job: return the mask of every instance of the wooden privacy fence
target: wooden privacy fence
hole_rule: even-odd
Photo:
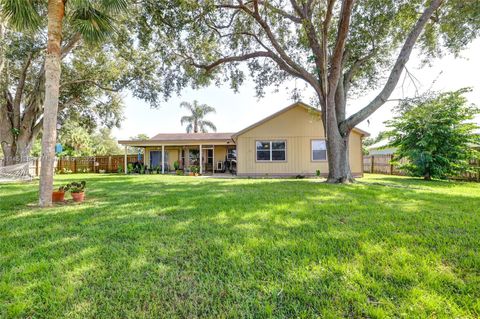
[[[57,159],[56,170],[59,173],[97,173],[101,171],[104,171],[108,173],[118,172],[120,169],[123,173],[124,167],[124,155],[113,155],[109,156],[102,156],[68,157],[61,157]],[[133,163],[137,162],[137,154],[127,155],[127,163]]]
[[[55,171],[58,173],[99,173],[100,171],[104,171],[108,173],[114,173],[119,171],[119,168],[123,173],[124,169],[124,155],[114,155],[108,156],[94,156],[72,157],[58,157],[55,163]],[[39,176],[41,163],[39,158],[30,157],[26,160],[31,164],[29,170],[31,176]],[[137,162],[138,156],[137,154],[127,155],[127,163],[133,163]],[[4,165],[3,162],[0,158],[0,166]]]
[[[363,157],[363,169],[365,173],[372,173],[394,175],[404,175],[406,174],[395,166],[391,164],[392,158],[392,154],[384,154],[382,155],[367,155]],[[452,179],[461,180],[476,181],[480,181],[480,160],[471,160],[470,164],[474,169],[476,173],[464,173],[458,176],[451,177]],[[400,164],[406,164],[408,161],[405,159],[400,160]]]
[[[394,175],[404,175],[404,172],[403,172],[393,165],[391,164],[392,156],[393,155],[388,154],[384,155],[368,155],[363,157],[363,168],[364,172],[371,173],[385,174]],[[401,164],[408,162],[406,160],[402,159]]]

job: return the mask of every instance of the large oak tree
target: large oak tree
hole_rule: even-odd
[[[351,130],[385,103],[395,88],[415,46],[419,48],[427,61],[447,51],[457,53],[478,34],[480,5],[475,0],[337,0],[273,0],[191,1],[179,0],[170,5],[149,1],[145,3],[140,36],[146,47],[157,47],[159,51],[168,51],[177,58],[170,63],[159,66],[158,72],[162,74],[174,73],[180,86],[186,83],[186,78],[194,79],[194,86],[207,85],[213,78],[219,83],[222,79],[230,78],[233,88],[237,89],[246,76],[239,62],[246,62],[257,85],[258,95],[262,94],[265,86],[278,85],[286,80],[294,78],[303,80],[314,90],[322,112],[327,142],[329,169],[328,183],[347,182],[352,181],[348,160],[348,140]],[[349,117],[346,109],[347,101],[353,93],[378,88],[379,92],[371,101]]]

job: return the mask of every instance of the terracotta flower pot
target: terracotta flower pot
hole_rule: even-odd
[[[189,172],[189,176],[194,176],[194,173],[193,172]]]
[[[53,191],[52,194],[52,202],[63,202],[64,200],[64,198],[65,192],[55,191]]]
[[[73,192],[71,193],[73,201],[78,202],[82,202],[84,201],[85,193],[83,192],[73,193]]]

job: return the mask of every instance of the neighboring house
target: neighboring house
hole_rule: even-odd
[[[390,142],[388,139],[384,139],[367,147],[366,148],[368,152],[368,155],[392,155],[396,152],[396,147],[388,146]]]
[[[201,173],[213,173],[226,170],[226,166],[234,167],[238,176],[280,176],[315,175],[318,169],[324,177],[328,172],[326,144],[320,111],[301,102],[297,102],[246,128],[236,133],[187,133],[159,134],[148,140],[141,141],[131,140],[118,141],[125,146],[145,147],[145,157],[144,161],[146,165],[162,167],[164,172],[172,170],[174,161],[179,161],[181,167],[188,170],[191,165],[199,165]],[[357,177],[363,175],[362,154],[362,138],[370,134],[355,127],[350,134],[349,145],[349,157],[352,174]]]
[[[390,141],[388,139],[384,139],[380,141],[365,148],[368,152],[368,156],[375,155],[392,155],[396,152],[397,148],[392,146],[389,146]],[[480,150],[480,145],[470,144],[468,145],[474,149]]]

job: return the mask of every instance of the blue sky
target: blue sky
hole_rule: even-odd
[[[151,137],[157,133],[184,132],[185,130],[180,124],[180,117],[186,114],[186,110],[178,107],[181,102],[197,100],[216,108],[217,112],[207,118],[216,124],[218,132],[236,132],[292,103],[289,89],[282,89],[278,92],[274,92],[274,88],[267,88],[265,97],[256,99],[253,81],[249,79],[242,86],[239,93],[235,93],[226,85],[219,87],[214,86],[198,90],[187,89],[182,92],[181,96],[177,96],[162,104],[159,109],[153,109],[146,103],[132,97],[129,93],[125,98],[125,116],[121,128],[113,130],[113,135],[119,139],[127,139],[138,134],[143,133]],[[420,59],[414,54],[407,66],[408,70],[418,79],[416,83],[418,90],[422,92],[431,88],[442,91],[454,90],[464,87],[472,87],[473,91],[468,96],[469,101],[480,106],[480,58],[480,39],[473,42],[456,58],[450,55],[434,61],[431,67],[425,66],[420,68]],[[398,102],[388,102],[369,118],[369,124],[366,120],[358,126],[374,135],[385,128],[383,122],[392,117],[392,108]],[[361,97],[350,100],[347,106],[347,111],[350,115],[367,104],[376,94],[380,90],[371,90]],[[391,99],[396,99],[404,97],[411,97],[415,95],[415,87],[409,79],[403,82],[403,75]],[[304,84],[298,80],[284,84],[291,89],[296,84],[300,88]],[[302,100],[308,103],[313,93],[307,89]],[[477,120],[480,126],[480,116]]]

